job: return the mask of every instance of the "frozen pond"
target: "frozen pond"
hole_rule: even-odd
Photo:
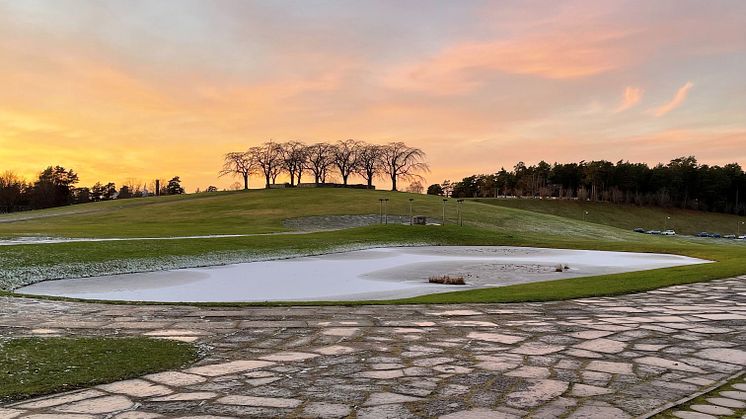
[[[707,261],[677,255],[492,246],[436,246],[432,247],[390,247],[298,258],[210,267],[41,282],[17,289],[17,293],[60,296],[88,299],[168,302],[221,302],[355,300],[399,298],[434,293],[576,277],[652,269],[703,263]],[[466,278],[467,286],[428,284],[428,278],[434,275],[459,275]],[[556,273],[557,264],[567,265],[570,269]]]

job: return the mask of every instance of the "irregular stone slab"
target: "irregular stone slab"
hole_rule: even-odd
[[[746,351],[736,349],[718,348],[710,348],[697,352],[695,355],[702,358],[739,365],[746,365]]]
[[[55,413],[53,414],[33,414],[24,416],[24,419],[96,419],[96,416],[92,415],[84,414],[69,414]]]
[[[706,399],[707,402],[719,406],[731,408],[740,409],[746,408],[746,402],[741,401],[728,398],[713,397],[715,398],[710,398]]]
[[[482,408],[475,408],[477,409],[466,410],[440,416],[439,419],[518,419],[520,416]]]
[[[221,398],[217,400],[217,403],[231,405],[280,408],[294,408],[300,405],[302,400],[283,398],[260,397],[240,395],[229,395]]]
[[[433,366],[433,370],[439,372],[449,374],[467,374],[473,371],[474,369],[455,365],[439,365],[434,367]]]
[[[357,419],[407,419],[415,417],[406,407],[400,404],[388,404],[386,405],[382,405],[364,408],[357,411]]]
[[[425,367],[431,367],[447,363],[453,362],[454,360],[453,358],[445,357],[434,357],[436,358],[431,358],[417,359],[412,362],[414,366]]]
[[[5,419],[12,419],[17,417],[26,412],[25,411],[16,409],[14,409],[0,408],[0,418]]]
[[[630,415],[620,409],[614,407],[604,406],[585,405],[580,408],[567,417],[569,418],[576,419],[619,419],[630,418]]]
[[[329,336],[348,337],[354,336],[356,334],[361,330],[359,328],[351,327],[342,327],[340,328],[330,328],[322,330],[322,334]]]
[[[594,339],[583,342],[573,346],[576,348],[595,352],[608,353],[618,353],[623,351],[626,347],[625,343],[609,339],[603,338]]]
[[[508,344],[513,344],[527,339],[524,337],[508,335],[496,333],[478,332],[472,332],[467,335],[467,338],[485,341],[497,343]]]
[[[656,357],[642,357],[634,360],[635,362],[648,365],[674,370],[684,371],[696,373],[706,373],[702,369],[692,366],[680,361],[672,361],[667,359]]]
[[[675,411],[672,416],[682,419],[716,419],[718,417],[707,414],[697,412],[689,411]]]
[[[272,362],[251,360],[239,360],[222,363],[206,365],[197,367],[193,367],[186,370],[183,372],[211,377],[213,377],[246,371],[276,365]]]
[[[508,376],[528,378],[548,378],[551,374],[548,368],[542,367],[527,366],[523,366],[509,372],[504,375]]]
[[[528,355],[545,355],[558,352],[566,348],[562,346],[552,345],[536,342],[532,342],[523,344],[517,348],[510,351],[510,352],[519,354]]]
[[[199,375],[186,373],[175,371],[166,371],[168,372],[157,373],[144,376],[143,378],[152,381],[171,386],[179,387],[191,385],[203,382],[207,380],[205,377]]]
[[[569,385],[567,382],[554,380],[539,380],[530,385],[526,390],[510,393],[507,396],[507,404],[512,407],[522,408],[529,408],[537,406],[562,394],[566,391]]]
[[[734,414],[735,412],[729,408],[713,405],[707,405],[698,404],[689,406],[690,409],[699,412],[716,416],[729,416]]]
[[[394,379],[402,377],[405,375],[402,369],[396,369],[394,370],[381,370],[365,371],[358,374],[358,376],[366,378],[381,379]]]
[[[497,327],[496,323],[486,321],[464,320],[453,320],[451,321],[447,321],[443,322],[444,325],[454,327]]]
[[[312,351],[324,355],[342,355],[352,353],[358,351],[355,349],[350,347],[338,345],[334,345],[330,346],[320,348],[316,349]]]
[[[305,406],[301,416],[311,418],[342,418],[347,417],[350,413],[352,409],[348,406],[343,404],[339,404],[319,402],[314,402],[308,404]]]
[[[268,361],[287,362],[298,362],[303,361],[320,356],[319,354],[300,352],[296,352],[288,351],[286,352],[280,352],[270,355],[260,357],[260,359]]]
[[[736,383],[738,384],[733,384],[733,387],[738,390],[745,391],[746,391],[746,383]]]
[[[388,404],[398,404],[402,403],[418,401],[423,399],[420,397],[413,397],[395,393],[384,392],[382,393],[377,393],[371,394],[367,401],[364,404],[364,406],[374,406]]]
[[[162,417],[162,415],[155,413],[144,412],[138,411],[130,411],[124,412],[118,414],[114,416],[114,419],[151,419],[158,418]]]
[[[719,393],[720,396],[733,399],[742,401],[746,401],[746,392],[742,391],[723,391]]]
[[[116,396],[104,396],[96,398],[83,400],[56,407],[55,410],[59,412],[70,413],[96,414],[113,413],[133,407],[134,403],[124,396],[114,395]]]
[[[447,316],[466,316],[481,315],[485,313],[473,310],[463,309],[465,310],[460,310],[449,310],[438,312],[431,312],[427,313],[428,315]]]
[[[111,393],[117,393],[135,397],[143,397],[160,396],[172,393],[173,391],[164,386],[156,384],[140,379],[132,379],[97,386],[98,388]]]
[[[612,331],[594,330],[588,330],[586,331],[575,332],[568,334],[568,336],[581,339],[595,339],[605,337],[616,333]]]
[[[168,395],[163,397],[159,397],[150,399],[150,401],[162,402],[175,401],[180,401],[203,400],[210,399],[216,397],[218,393],[210,392],[187,392],[185,393],[177,393]]]
[[[615,374],[634,375],[631,364],[626,363],[605,361],[600,361],[594,360],[589,363],[586,369],[594,371],[606,372],[608,373]]]
[[[88,399],[105,395],[102,391],[90,390],[77,391],[69,393],[64,393],[60,395],[44,398],[20,404],[14,405],[14,407],[22,409],[37,409],[51,407],[73,402],[81,400]]]
[[[589,397],[613,393],[612,389],[601,387],[578,383],[573,385],[571,395],[578,397]]]
[[[668,345],[643,344],[642,344],[636,344],[633,346],[633,350],[639,351],[656,352],[661,350],[667,347]]]

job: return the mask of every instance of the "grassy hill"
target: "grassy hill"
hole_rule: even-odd
[[[591,223],[607,225],[629,230],[639,227],[649,230],[655,229],[662,230],[666,228],[674,229],[680,234],[695,234],[702,231],[713,232],[724,234],[736,234],[739,223],[746,222],[746,217],[733,215],[672,208],[644,207],[597,202],[558,200],[517,199],[478,199],[474,201],[505,208],[525,210],[545,214],[549,214],[575,220],[584,220]],[[740,229],[742,235],[746,232],[746,228],[742,225]],[[589,213],[584,216],[585,210]]]
[[[250,236],[172,240],[139,240],[0,246],[0,288],[8,289],[40,280],[223,264],[382,245],[509,245],[673,253],[714,260],[718,263],[651,271],[418,297],[406,302],[517,301],[613,294],[645,290],[667,285],[740,275],[746,273],[746,245],[732,241],[643,235],[629,231],[647,219],[661,219],[666,213],[660,210],[643,209],[638,213],[627,207],[592,207],[587,221],[582,220],[582,207],[574,208],[564,202],[541,202],[525,208],[511,207],[512,201],[467,201],[463,203],[464,227],[456,226],[456,201],[450,199],[446,205],[446,226],[414,226],[390,224],[303,234],[249,235],[257,233],[287,232],[284,219],[313,216],[378,214],[380,198],[389,198],[389,215],[408,215],[411,198],[415,213],[438,219],[442,217],[443,203],[440,197],[378,191],[331,189],[290,189],[211,193],[103,202],[0,216],[0,238],[32,235],[70,237],[124,238],[232,234],[246,234]],[[715,230],[699,226],[700,218],[711,214],[677,212],[671,217],[695,229]],[[723,225],[735,221],[724,216]]]
[[[208,193],[100,202],[0,216],[0,237],[39,235],[70,237],[158,237],[221,234],[249,234],[288,231],[282,224],[285,219],[310,216],[379,214],[380,198],[388,198],[388,212],[392,215],[409,215],[409,199],[413,199],[413,212],[438,219],[442,218],[443,203],[440,197],[402,193],[346,189],[287,189],[283,190],[260,190]],[[477,202],[463,202],[464,224],[501,232],[518,232],[529,235],[547,234],[585,238],[604,236],[610,239],[622,240],[637,239],[632,233],[596,224],[562,218],[549,214],[541,214],[510,208],[492,206]],[[446,218],[449,223],[456,223],[457,202],[450,199],[446,206]]]

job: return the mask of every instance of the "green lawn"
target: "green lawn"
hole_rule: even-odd
[[[570,219],[581,220],[585,217],[588,222],[613,226],[629,230],[639,227],[649,230],[663,230],[667,226],[681,234],[694,234],[704,231],[725,234],[737,234],[740,222],[746,222],[746,217],[733,215],[672,208],[642,207],[633,205],[622,205],[599,202],[588,202],[568,200],[509,199],[477,199],[476,201],[505,208],[525,210],[545,214],[550,214]],[[740,226],[741,234],[746,234],[746,226]],[[584,216],[585,210],[589,213]]]
[[[182,367],[194,361],[196,357],[196,349],[188,344],[166,340],[141,338],[53,338],[20,338],[0,341],[0,404],[41,395],[75,389],[139,376],[149,373]]]
[[[572,208],[552,214],[471,201],[463,203],[465,227],[455,226],[455,202],[450,200],[447,207],[449,224],[445,226],[422,226],[382,225],[307,234],[176,240],[88,242],[0,247],[0,288],[8,289],[30,281],[114,273],[230,263],[286,255],[321,253],[329,250],[393,244],[466,245],[503,245],[671,253],[713,260],[717,263],[650,271],[430,295],[397,302],[432,303],[533,301],[615,294],[648,290],[664,286],[746,274],[746,244],[732,241],[643,235],[618,228],[622,223],[636,225],[642,216],[627,208],[606,208],[611,225],[600,224],[601,220],[584,221],[570,216]],[[409,198],[414,198],[414,213],[440,217],[443,201],[438,197],[376,191],[327,189],[296,189],[205,194],[99,203],[0,217],[0,236],[33,234],[93,237],[151,236],[247,233],[284,230],[281,220],[305,215],[377,213],[379,197],[389,197],[389,213],[406,215],[409,210]],[[714,215],[682,213],[675,216],[679,222],[695,225],[696,218]],[[642,208],[650,219],[665,217],[666,211]],[[23,221],[5,222],[22,216],[35,218]],[[540,205],[563,204],[554,200]]]

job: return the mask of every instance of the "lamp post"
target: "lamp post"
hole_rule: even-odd
[[[671,218],[670,216],[667,216],[665,222],[665,230],[668,230],[668,223]]]
[[[449,199],[443,199],[443,208],[442,225],[445,226],[446,224],[446,204],[448,200]]]
[[[384,224],[388,225],[388,214],[387,207],[389,199],[385,197],[384,202]]]
[[[383,210],[384,200],[385,199],[381,198],[379,200],[380,205],[379,210],[379,223],[382,224],[383,224]]]
[[[584,223],[586,221],[586,217],[589,215],[589,211],[585,210],[584,212],[583,210],[583,219]]]
[[[413,223],[413,203],[414,199],[413,198],[409,198],[409,211],[410,225],[414,224]]]
[[[460,226],[463,226],[463,212],[462,205],[464,201],[464,199],[459,199],[457,200],[458,206],[458,222]]]
[[[737,223],[737,238],[740,237],[740,230],[741,226],[745,224],[746,222],[742,221],[741,221]]]

